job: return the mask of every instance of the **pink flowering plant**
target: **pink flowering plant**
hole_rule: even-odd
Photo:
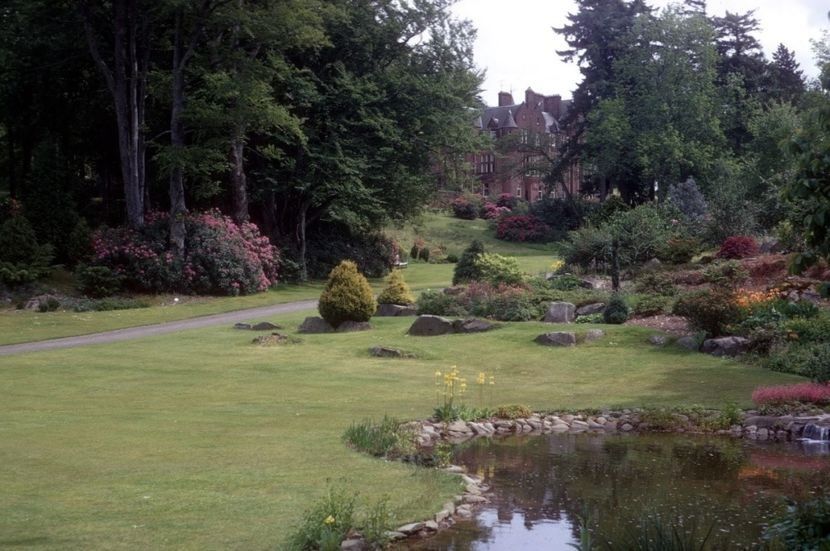
[[[799,384],[760,387],[756,388],[752,395],[753,402],[758,406],[763,406],[768,405],[777,406],[795,403],[808,403],[821,405],[830,403],[830,385],[819,383],[797,383]]]
[[[150,213],[146,225],[140,232],[126,228],[103,228],[93,235],[93,265],[106,266],[122,277],[127,287],[141,291],[158,292],[171,291],[189,293],[232,295],[249,294],[265,290],[277,282],[279,255],[277,250],[255,225],[248,223],[238,225],[229,218],[217,212],[186,214],[185,225],[186,229],[185,252],[182,258],[174,258],[167,245],[168,215],[163,213]]]

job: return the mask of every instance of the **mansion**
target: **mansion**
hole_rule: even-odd
[[[511,194],[531,202],[542,199],[547,193],[543,177],[550,159],[555,157],[564,137],[560,124],[567,113],[571,100],[562,100],[560,95],[547,96],[538,94],[528,87],[523,102],[516,104],[511,93],[501,91],[498,95],[498,106],[486,107],[473,124],[479,132],[487,132],[495,141],[502,142],[490,151],[484,151],[468,156],[474,177],[481,185],[480,191],[484,196],[495,197],[502,194]],[[573,195],[578,194],[582,177],[580,165],[574,164],[563,176],[564,184]],[[561,185],[552,190],[553,196],[563,196]]]

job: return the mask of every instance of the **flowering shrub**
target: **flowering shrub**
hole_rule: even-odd
[[[465,398],[468,393],[467,386],[467,380],[459,371],[456,366],[452,366],[451,370],[447,372],[436,371],[434,375],[434,383],[436,390],[436,400],[437,406],[433,416],[440,421],[453,421],[457,419],[471,420],[485,416],[490,413],[484,408],[485,396],[485,387],[489,388],[489,397],[492,402],[492,387],[496,384],[494,375],[479,371],[476,381],[478,398],[480,409],[468,407],[465,403]]]
[[[498,197],[497,202],[497,206],[513,210],[517,206],[519,202],[519,198],[513,195],[507,193],[503,193]]]
[[[475,282],[468,285],[464,292],[457,296],[459,306],[472,315],[491,318],[503,321],[527,321],[538,318],[540,314],[539,310],[534,303],[530,292],[525,288],[520,286],[503,284],[495,285],[488,283]]]
[[[516,216],[505,216],[499,221],[496,234],[497,238],[508,241],[521,242],[539,242],[544,241],[550,236],[550,229],[544,222],[532,215],[518,215]]]
[[[167,235],[168,215],[161,213],[148,214],[146,226],[140,231],[124,228],[104,228],[94,232],[92,265],[107,267],[122,278],[125,286],[136,290],[153,292],[174,291],[190,293],[236,295],[262,291],[277,282],[278,252],[252,223],[237,225],[231,219],[216,212],[187,214],[185,219],[186,235],[184,256],[178,260],[167,248]]]
[[[752,256],[758,253],[758,248],[755,239],[749,236],[731,236],[725,240],[717,254],[717,258],[734,259],[740,259]]]
[[[830,385],[815,383],[798,383],[800,384],[760,387],[756,388],[752,394],[752,400],[757,406],[766,405],[781,405],[796,402],[819,404],[823,404],[830,403]]]
[[[454,199],[451,204],[454,216],[462,219],[473,220],[478,218],[480,212],[483,204],[483,198],[477,195],[469,194],[465,194]]]
[[[496,219],[511,212],[511,209],[507,207],[499,206],[495,203],[487,201],[482,209],[482,218],[487,219]]]

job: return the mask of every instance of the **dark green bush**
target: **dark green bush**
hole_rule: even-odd
[[[309,278],[324,279],[343,259],[349,259],[356,263],[360,272],[371,278],[378,278],[386,276],[394,264],[397,247],[394,242],[383,234],[368,232],[352,232],[347,225],[328,223],[312,229],[308,236],[307,265]]]
[[[785,514],[769,525],[764,532],[764,539],[772,549],[811,550],[824,550],[830,548],[830,497],[823,496],[804,503],[794,503],[789,505]]]
[[[671,297],[656,295],[649,295],[641,298],[636,303],[633,309],[635,315],[645,317],[650,316],[661,315],[671,311],[672,301]]]
[[[727,291],[715,289],[715,290],[694,292],[681,296],[673,308],[673,313],[686,318],[692,327],[705,332],[712,337],[717,337],[725,334],[727,327],[741,322],[742,312],[735,302],[733,293]]]
[[[439,290],[428,290],[421,293],[416,302],[417,314],[422,315],[427,314],[445,316],[464,316],[468,314],[463,307],[459,305],[455,297],[449,295]]]
[[[48,274],[50,263],[52,259],[52,247],[48,245],[42,245],[38,243],[34,230],[28,220],[20,215],[13,215],[0,225],[0,283],[12,286],[32,282]]]
[[[639,293],[653,294],[665,296],[674,296],[677,292],[677,288],[670,277],[664,273],[656,272],[647,272],[637,278],[635,285],[635,290]]]
[[[658,250],[657,258],[665,262],[672,264],[684,264],[690,262],[695,255],[700,251],[701,245],[699,241],[693,238],[674,237],[667,240],[665,244]]]
[[[149,302],[140,299],[116,297],[106,297],[108,298],[80,300],[74,307],[75,312],[100,311],[109,311],[146,308],[150,306]]]
[[[569,233],[567,240],[562,243],[562,255],[567,265],[581,267],[586,269],[603,266],[610,261],[612,237],[608,229],[587,226]]]
[[[50,296],[43,301],[39,302],[38,307],[38,311],[42,313],[57,311],[60,307],[60,302],[55,298]]]
[[[621,324],[628,320],[630,311],[625,299],[620,294],[613,294],[609,300],[603,313],[603,319],[606,324]]]
[[[481,277],[481,271],[477,262],[480,255],[485,252],[483,245],[480,241],[474,240],[463,252],[454,269],[453,284],[454,285],[471,281],[478,281]]]
[[[75,273],[78,283],[79,290],[85,295],[90,297],[97,298],[113,295],[117,293],[122,289],[123,281],[123,277],[116,273],[108,267],[104,266],[79,266]]]
[[[578,277],[568,274],[556,276],[548,280],[548,285],[550,289],[566,291],[578,289],[582,288],[582,280]]]
[[[72,230],[68,237],[66,245],[66,249],[69,265],[74,265],[86,262],[92,257],[93,252],[91,231],[86,221],[82,217]]]
[[[738,286],[749,278],[749,273],[742,265],[739,261],[732,260],[722,262],[718,262],[710,265],[703,270],[703,275],[706,282],[718,287],[729,287],[733,288]]]

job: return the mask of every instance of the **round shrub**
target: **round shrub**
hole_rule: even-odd
[[[481,213],[481,217],[489,220],[496,219],[511,212],[511,209],[507,207],[499,206],[495,203],[490,202],[486,202],[483,207]]]
[[[538,218],[532,215],[513,215],[502,217],[497,226],[496,237],[501,240],[517,242],[542,242],[547,240],[551,233],[550,228]]]
[[[123,278],[106,266],[79,266],[75,273],[78,283],[78,288],[84,295],[94,298],[99,298],[113,295],[119,292],[122,287]]]
[[[425,290],[418,298],[416,303],[417,315],[464,316],[468,313],[458,302],[456,298],[439,290]]]
[[[395,270],[390,275],[388,279],[387,285],[383,290],[378,297],[378,303],[383,304],[407,305],[416,301],[400,270]]]
[[[660,315],[664,314],[671,309],[671,300],[668,296],[650,295],[642,298],[638,301],[634,307],[634,312],[637,316],[646,317]]]
[[[332,270],[325,288],[319,299],[318,309],[321,316],[335,328],[345,321],[365,322],[369,320],[377,309],[377,304],[369,284],[365,277],[359,272],[355,263],[349,260],[345,260]]]
[[[673,313],[686,318],[695,329],[704,331],[711,337],[723,336],[728,326],[741,322],[741,308],[736,304],[734,295],[730,292],[722,290],[711,290],[709,291],[698,291],[684,295],[678,300],[673,309]]]
[[[618,294],[613,294],[609,300],[603,313],[603,319],[606,324],[621,324],[628,320],[630,311],[627,304],[623,297]]]
[[[0,282],[10,286],[32,282],[48,274],[50,263],[52,259],[52,247],[48,245],[42,245],[38,243],[34,230],[28,220],[21,215],[15,214],[0,225]]]
[[[705,281],[717,287],[735,287],[749,278],[749,273],[740,262],[733,260],[727,260],[729,261],[719,262],[711,265],[704,269],[703,276]]]
[[[454,216],[461,219],[472,220],[478,218],[484,204],[484,200],[481,196],[473,194],[465,194],[454,199],[451,204],[452,211]]]
[[[664,246],[658,250],[658,259],[671,264],[684,264],[690,262],[700,249],[700,244],[698,240],[691,238],[674,237],[667,240]]]
[[[480,241],[474,240],[463,252],[454,269],[454,273],[452,282],[454,286],[465,282],[480,280],[481,272],[477,264],[478,257],[485,252],[483,245]]]
[[[815,382],[826,384],[830,381],[830,343],[821,343],[809,346],[805,367],[806,374]]]
[[[730,236],[722,244],[717,254],[717,258],[730,259],[740,259],[754,256],[758,251],[758,247],[754,238],[749,236]]]
[[[516,208],[519,203],[519,198],[513,195],[507,193],[499,194],[496,204],[499,207],[510,209]]]
[[[657,272],[648,272],[636,279],[635,289],[638,293],[653,294],[665,296],[674,296],[677,292],[677,288],[674,284],[669,276],[665,274]]]
[[[516,285],[521,284],[524,278],[516,260],[513,258],[506,257],[495,253],[482,253],[477,258],[475,262],[478,269],[481,275],[480,280],[485,281],[493,285],[505,284],[506,285]]]

